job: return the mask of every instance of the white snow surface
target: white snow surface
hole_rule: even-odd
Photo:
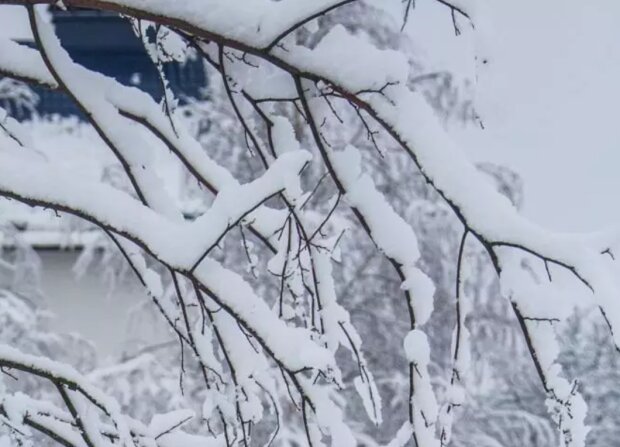
[[[3,136],[0,152],[0,188],[5,194],[40,206],[53,205],[98,222],[148,250],[163,263],[192,273],[221,300],[220,304],[271,351],[272,357],[292,371],[310,367],[334,369],[333,353],[344,340],[337,326],[350,323],[332,293],[333,284],[323,282],[327,306],[336,317],[326,317],[327,350],[320,347],[307,330],[290,327],[280,319],[241,277],[205,255],[232,225],[248,217],[248,212],[257,208],[257,217],[269,212],[260,203],[281,191],[293,201],[302,196],[298,174],[311,157],[300,149],[289,122],[275,120],[275,140],[279,156],[264,175],[243,186],[204,155],[196,143],[184,133],[177,134],[156,111],[156,105],[137,90],[123,88],[74,64],[44,20],[37,19],[42,43],[54,72],[53,78],[34,52],[4,39],[0,41],[0,69],[52,85],[61,80],[91,113],[102,137],[110,142],[135,176],[138,190],[144,192],[145,204],[66,165],[50,159]],[[349,94],[360,94],[370,112],[386,125],[472,232],[493,249],[526,251],[535,259],[572,272],[591,294],[608,319],[616,345],[620,347],[620,305],[617,298],[620,287],[610,260],[600,252],[619,243],[618,229],[593,235],[554,233],[524,218],[475,168],[465,153],[449,137],[422,95],[405,87],[410,67],[399,53],[373,48],[363,36],[354,35],[337,26],[313,49],[292,45],[273,49],[272,55],[278,60],[310,72]],[[559,353],[553,329],[547,320],[564,319],[568,313],[558,311],[561,295],[545,282],[530,280],[513,260],[501,255],[497,267],[502,267],[502,290],[526,317],[525,325],[532,335],[532,347],[537,351],[549,397],[547,404],[569,446],[583,446],[585,438],[585,403],[566,379],[562,378],[556,360]],[[287,27],[309,14],[336,3],[330,0],[314,1],[188,1],[180,5],[162,0],[109,0],[113,4],[169,16],[204,33],[220,34],[242,46],[264,48]],[[415,234],[377,190],[369,176],[363,173],[360,154],[352,147],[329,155],[346,192],[345,200],[363,215],[377,246],[404,269],[404,289],[410,291],[418,323],[423,325],[431,314],[434,288],[416,266],[420,255]],[[161,180],[153,175],[154,157],[145,138],[119,111],[123,110],[147,121],[178,149],[187,164],[201,166],[200,173],[220,192],[210,209],[193,223],[183,222]],[[436,445],[434,421],[439,413],[428,374],[430,356],[427,338],[420,329],[413,329],[404,340],[406,358],[416,366],[413,427],[422,445]],[[320,411],[316,423],[329,430],[336,445],[355,445],[355,438],[342,422],[342,413],[327,395],[328,390],[305,385]],[[161,280],[152,270],[141,267],[152,295],[162,295]],[[248,378],[264,366],[249,356],[240,369],[241,378]],[[34,360],[3,347],[0,355],[33,364]],[[251,419],[259,417],[254,401],[242,411]],[[41,368],[60,368],[61,374],[77,377],[74,372],[46,362]],[[262,79],[254,88],[265,91],[275,77]],[[96,420],[85,419],[85,429],[96,434]],[[319,266],[320,274],[330,274],[329,259]],[[475,18],[484,17],[482,9],[470,10]],[[85,404],[81,396],[73,396],[79,409]],[[572,414],[567,412],[566,400],[571,402]],[[369,398],[361,393],[367,410]],[[120,436],[128,444],[128,431]],[[14,414],[19,414],[19,405],[13,406]]]

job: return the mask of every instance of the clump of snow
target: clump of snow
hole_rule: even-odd
[[[425,366],[429,364],[430,360],[430,346],[426,334],[422,331],[416,329],[409,332],[404,339],[404,348],[407,360],[418,365]]]
[[[410,69],[408,59],[400,52],[389,50],[380,50],[370,44],[369,40],[362,35],[353,35],[341,25],[333,27],[313,50],[298,46],[293,49],[277,49],[277,55],[301,68],[318,74],[329,79],[337,85],[344,85],[350,92],[371,91],[378,91],[386,86],[406,83]]]

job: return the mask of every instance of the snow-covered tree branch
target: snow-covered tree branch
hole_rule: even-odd
[[[620,347],[620,311],[615,253],[620,241],[618,230],[583,235],[553,233],[525,219],[450,139],[422,93],[415,89],[406,52],[377,47],[366,34],[333,23],[315,44],[305,44],[302,34],[314,35],[313,24],[360,2],[353,0],[183,0],[62,0],[62,8],[89,8],[121,14],[139,30],[152,25],[165,28],[181,51],[203,59],[219,77],[241,135],[262,170],[244,183],[219,164],[172,112],[173,94],[167,91],[162,105],[143,92],[74,63],[41,11],[57,1],[0,0],[27,8],[35,44],[33,48],[8,40],[0,41],[0,73],[6,78],[64,92],[76,104],[122,169],[128,187],[123,189],[41,156],[20,124],[8,118],[0,129],[0,196],[26,204],[75,216],[100,229],[131,268],[188,360],[198,371],[202,414],[186,411],[157,415],[149,424],[122,413],[118,403],[69,366],[0,345],[0,366],[8,375],[14,370],[50,381],[57,392],[56,400],[43,401],[17,393],[5,393],[0,403],[0,419],[19,439],[28,440],[32,429],[67,447],[125,446],[270,445],[300,426],[307,445],[354,446],[367,441],[347,423],[339,400],[345,386],[340,346],[357,368],[354,385],[370,420],[376,425],[389,418],[403,425],[389,445],[442,446],[450,444],[454,411],[464,403],[470,354],[467,315],[477,313],[464,289],[468,247],[472,245],[486,254],[516,319],[563,446],[584,446],[586,406],[575,381],[562,375],[554,323],[570,317],[572,309],[557,292],[553,276],[568,274],[594,297],[616,347]],[[341,137],[354,128],[363,128],[364,141],[379,151],[386,140],[399,149],[411,173],[420,173],[459,223],[460,243],[450,259],[456,267],[456,283],[453,287],[456,318],[449,356],[450,371],[444,396],[437,395],[427,325],[432,318],[436,286],[422,267],[420,242],[416,232],[374,180],[378,174],[391,171],[389,158],[371,166],[352,138]],[[402,349],[407,368],[407,414],[382,414],[382,400],[364,352],[365,334],[356,330],[345,304],[338,296],[334,268],[345,252],[341,238],[359,227],[399,280],[401,291],[391,298],[403,300],[409,318],[406,337],[390,342]],[[154,162],[156,153],[172,153],[189,177],[212,196],[208,210],[189,218],[163,185]],[[214,256],[229,234],[240,228],[249,271],[261,269],[277,278],[277,290],[257,287]],[[460,2],[442,2],[457,32],[460,20],[475,26],[475,14]],[[322,182],[333,188],[322,206],[309,206]],[[167,47],[164,38],[144,50],[156,56]],[[260,260],[251,251],[254,237],[263,249]],[[411,14],[412,2],[403,2],[403,21]],[[268,426],[266,436],[256,427]]]

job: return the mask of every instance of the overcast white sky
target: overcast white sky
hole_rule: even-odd
[[[419,0],[417,10],[407,29],[426,46],[426,59],[438,69],[454,69],[477,78],[477,107],[485,125],[485,130],[454,131],[473,159],[493,161],[510,166],[522,175],[526,185],[525,213],[533,219],[555,229],[572,230],[596,229],[620,221],[620,203],[616,198],[620,183],[617,167],[620,163],[620,126],[617,109],[620,104],[620,27],[620,0],[490,0],[480,3],[476,12],[476,31],[468,31],[465,25],[463,35],[454,38],[449,12],[431,0]],[[0,33],[25,37],[29,30],[15,8],[2,6],[0,10]],[[489,60],[488,65],[475,67],[474,59],[476,54]],[[380,0],[397,4],[401,0]]]
[[[411,27],[418,26],[418,33],[435,35],[428,53],[441,66],[468,70],[474,52],[489,60],[487,65],[477,67],[477,108],[485,124],[485,130],[458,134],[473,159],[494,161],[512,167],[524,177],[526,192],[525,214],[551,228],[572,231],[597,229],[620,221],[620,202],[616,198],[620,189],[620,127],[617,110],[620,103],[620,2],[615,0],[490,0],[479,3],[476,20],[476,30],[456,38],[447,36],[447,31],[420,17]],[[419,2],[420,9],[433,0]]]

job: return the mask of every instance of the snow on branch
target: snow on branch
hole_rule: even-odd
[[[88,383],[88,381],[71,367],[39,357],[22,353],[7,345],[0,347],[0,363],[3,367],[23,371],[49,380],[56,386],[84,439],[88,445],[94,446],[105,445],[99,428],[97,426],[101,423],[91,414],[86,414],[85,400],[96,407],[106,416],[110,418],[116,430],[121,445],[128,447],[135,446],[129,425],[116,402]],[[20,413],[20,403],[13,401],[5,405],[5,410],[9,418],[14,420],[17,425],[21,425],[25,416],[23,412],[28,411],[28,407],[22,408]]]
[[[613,266],[617,233],[588,236],[554,233],[528,221],[488,181],[446,134],[422,95],[408,86],[410,63],[402,52],[377,48],[362,33],[352,34],[345,26],[335,25],[313,46],[291,37],[311,23],[354,2],[343,0],[184,0],[63,0],[65,8],[89,7],[159,24],[179,36],[218,73],[239,131],[258,160],[263,172],[245,185],[209,156],[198,142],[147,94],[78,65],[63,48],[51,25],[38,13],[36,4],[53,4],[52,0],[0,0],[0,4],[27,6],[37,50],[5,40],[0,41],[0,74],[67,93],[111,151],[132,187],[128,193],[46,159],[13,132],[0,131],[0,195],[30,205],[70,214],[97,226],[110,237],[145,288],[173,334],[198,363],[205,392],[203,416],[215,445],[252,445],[252,427],[265,418],[265,399],[277,414],[273,442],[284,419],[278,393],[286,395],[310,446],[355,446],[358,435],[348,425],[336,395],[345,386],[336,355],[340,346],[348,350],[359,370],[354,385],[372,422],[382,423],[382,401],[362,348],[363,335],[357,332],[343,303],[338,303],[334,270],[344,229],[337,216],[343,202],[400,279],[409,315],[409,330],[403,342],[409,377],[408,418],[390,445],[404,445],[412,440],[420,447],[448,445],[453,409],[462,403],[461,375],[466,368],[468,334],[464,323],[469,310],[461,292],[460,273],[466,238],[477,241],[486,251],[515,314],[546,394],[548,407],[566,446],[584,446],[586,405],[575,386],[560,375],[553,323],[566,317],[571,308],[559,300],[557,306],[537,306],[553,295],[552,287],[529,274],[520,257],[568,272],[591,291],[610,329],[616,346],[620,346],[620,315]],[[374,127],[389,136],[462,223],[464,233],[457,261],[456,324],[451,359],[452,371],[448,401],[441,413],[432,384],[430,343],[423,328],[432,316],[434,285],[419,267],[421,255],[416,233],[375,184],[359,150],[348,144],[331,144],[323,130],[325,126],[347,127],[341,113],[352,110],[377,148]],[[191,418],[185,413],[161,416],[147,428],[121,414],[118,405],[69,367],[0,346],[0,365],[47,379],[54,384],[66,408],[62,410],[16,396],[6,397],[0,405],[0,415],[18,432],[28,426],[69,446],[146,445],[176,446],[211,445],[202,436],[185,434],[176,429]],[[249,227],[273,257],[263,263],[280,285],[277,293],[266,293],[212,256],[232,229]],[[192,221],[187,221],[158,178],[153,159],[161,151],[174,153],[190,177],[215,197],[207,210]],[[305,191],[304,174],[316,166],[336,191],[317,211],[306,208],[324,178],[309,192]],[[440,2],[464,16],[470,14],[456,2]],[[93,406],[113,424],[110,428],[88,410]],[[247,254],[252,269],[260,265]]]

